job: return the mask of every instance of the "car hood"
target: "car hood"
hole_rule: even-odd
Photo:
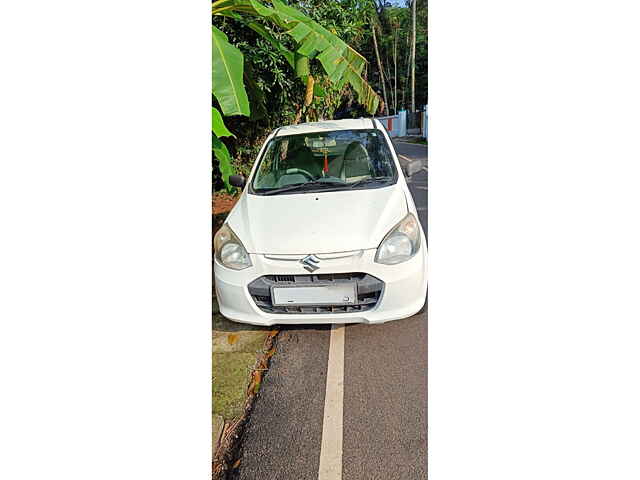
[[[264,254],[293,254],[330,253],[377,248],[387,232],[407,214],[407,205],[404,193],[399,184],[387,187],[361,190],[274,195],[250,195],[245,191],[226,221],[243,243],[249,253]]]

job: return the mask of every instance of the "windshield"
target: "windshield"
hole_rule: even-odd
[[[361,188],[376,188],[396,182],[396,169],[390,149],[382,132],[372,130],[345,130],[293,135],[273,138],[268,144],[257,168],[252,182],[253,194],[275,194],[283,192],[297,193],[301,191],[338,190]]]

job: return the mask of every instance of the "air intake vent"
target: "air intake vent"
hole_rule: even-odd
[[[384,286],[384,282],[377,278],[364,273],[342,273],[338,274],[306,275],[271,275],[260,277],[249,284],[248,289],[256,305],[263,311],[268,313],[291,314],[347,313],[367,311],[375,307],[380,300]],[[352,282],[356,284],[357,292],[357,303],[347,305],[297,305],[273,306],[271,292],[272,287],[291,285],[310,286],[333,285],[341,282]]]
[[[275,279],[278,283],[294,283],[295,279],[293,275],[277,275],[276,274]]]

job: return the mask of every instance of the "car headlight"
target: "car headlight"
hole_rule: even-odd
[[[376,253],[375,262],[390,265],[401,263],[410,259],[418,252],[420,245],[420,230],[418,222],[414,215],[410,213],[389,231],[381,243]]]
[[[252,266],[250,258],[242,243],[228,225],[224,224],[218,231],[214,238],[214,250],[216,260],[225,267],[235,270],[241,270]]]

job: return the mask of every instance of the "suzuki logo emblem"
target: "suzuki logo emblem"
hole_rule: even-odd
[[[307,256],[300,260],[300,263],[304,265],[304,268],[308,271],[312,273],[321,267],[317,266],[320,260],[314,255],[312,254]]]

